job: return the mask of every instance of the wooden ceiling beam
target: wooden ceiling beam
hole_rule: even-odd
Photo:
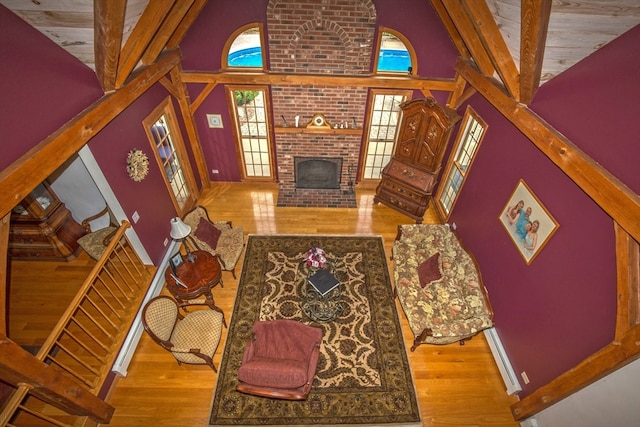
[[[448,13],[444,5],[441,0],[430,0],[432,5],[457,49],[463,59],[470,59],[471,55],[464,42],[460,33]]]
[[[167,15],[176,1],[177,0],[156,0],[150,1],[129,36],[121,52],[118,67],[116,79],[116,88],[120,88],[125,83],[136,66]]]
[[[109,92],[115,89],[116,74],[122,41],[127,0],[94,0],[94,41],[95,69],[96,73],[104,92]]]
[[[471,59],[476,63],[482,74],[492,76],[496,70],[484,46],[481,41],[481,38],[477,31],[474,23],[463,4],[464,0],[441,0],[454,24],[460,33],[463,40],[468,49],[471,54]]]
[[[521,0],[521,26],[520,49],[520,101],[525,104],[530,104],[540,84],[548,29],[551,12],[552,0]]]
[[[495,83],[491,77],[483,76],[472,63],[459,59],[456,65],[456,71],[460,74],[537,147],[626,231],[635,239],[640,241],[640,197],[618,179],[525,105],[517,102],[510,97]]]
[[[147,65],[153,63],[160,54],[167,44],[168,40],[170,39],[193,4],[194,0],[178,0],[172,7],[166,18],[154,36],[152,40],[142,56],[141,60],[142,64]]]
[[[462,5],[470,19],[481,42],[485,51],[506,88],[514,99],[520,100],[520,92],[519,73],[510,51],[490,10],[485,1],[471,0],[464,0]]]
[[[6,168],[0,172],[0,192],[3,196],[0,200],[0,217],[10,212],[16,204],[32,191],[36,186],[50,175],[142,94],[180,63],[180,56],[179,51],[175,50],[165,54],[153,65],[140,70],[125,87],[103,97],[88,107],[54,133],[42,141]]]
[[[187,32],[193,23],[197,18],[207,2],[207,0],[195,0],[182,20],[179,24],[174,32],[168,41],[166,45],[166,49],[173,49],[177,48],[185,36]]]
[[[348,76],[340,75],[326,75],[273,73],[260,71],[252,72],[187,72],[182,73],[181,78],[184,83],[225,84],[252,84],[289,86],[294,85],[317,85],[340,86],[369,87],[378,87],[396,89],[434,90],[450,92],[456,89],[456,81],[452,79],[430,79],[413,76],[403,76],[361,75]]]

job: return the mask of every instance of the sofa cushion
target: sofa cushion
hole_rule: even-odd
[[[423,288],[433,282],[441,279],[442,275],[440,271],[439,260],[439,253],[435,253],[435,254],[428,258],[419,265],[418,270],[418,275],[420,284]]]
[[[194,233],[198,240],[205,242],[210,247],[215,250],[217,246],[219,239],[221,235],[221,231],[217,228],[210,222],[204,218],[200,218],[200,220]]]

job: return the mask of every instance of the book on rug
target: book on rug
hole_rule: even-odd
[[[308,278],[307,280],[314,288],[319,294],[323,296],[337,287],[340,283],[336,277],[331,274],[328,270],[324,269],[320,269],[320,270]]]

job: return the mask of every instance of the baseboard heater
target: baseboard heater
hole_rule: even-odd
[[[484,333],[496,363],[506,387],[506,390],[509,395],[515,394],[522,390],[522,388],[519,382],[516,374],[508,358],[497,332],[494,328],[484,330]]]
[[[164,285],[165,281],[164,274],[171,256],[179,250],[180,242],[170,240],[167,250],[153,278],[150,286],[138,312],[135,318],[131,328],[124,341],[121,349],[116,359],[112,368],[113,372],[123,377],[127,376],[127,370],[140,339],[144,330],[141,320],[141,308],[151,299],[160,293]]]

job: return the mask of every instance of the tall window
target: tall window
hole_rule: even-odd
[[[417,61],[415,52],[409,41],[401,33],[388,28],[380,27],[377,46],[377,53],[375,61],[374,70],[377,73],[386,73],[417,74]]]
[[[468,174],[473,161],[477,153],[485,133],[487,126],[485,122],[468,106],[454,148],[455,155],[449,161],[444,175],[443,184],[439,189],[436,197],[439,207],[442,211],[443,217],[448,218],[451,212],[460,191]]]
[[[188,163],[185,149],[175,118],[175,113],[170,98],[168,98],[142,122],[154,151],[154,155],[160,168],[164,172],[165,181],[170,191],[177,212],[182,213],[193,204],[195,200],[191,189],[195,187],[195,180]]]
[[[222,60],[223,68],[229,69],[232,68],[254,68],[265,69],[265,61],[263,53],[263,39],[262,24],[253,23],[244,26],[237,30],[228,40],[223,50],[223,56]]]
[[[370,115],[368,131],[364,153],[362,177],[363,180],[372,179],[380,179],[382,171],[389,161],[393,152],[397,127],[400,120],[401,111],[399,105],[408,99],[411,93],[410,91],[394,91],[372,90],[369,109]]]
[[[272,152],[268,119],[269,115],[267,109],[268,103],[267,88],[254,86],[236,87],[227,87],[231,105],[234,105],[233,114],[235,121],[235,131],[238,148],[242,160],[243,178],[252,179],[272,180],[274,178]]]

